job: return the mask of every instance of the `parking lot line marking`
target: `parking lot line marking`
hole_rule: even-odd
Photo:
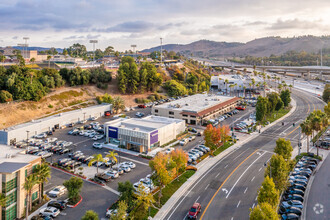
[[[199,195],[195,202],[196,203],[200,197]]]
[[[210,184],[209,184],[205,187],[205,191],[207,189]]]
[[[261,171],[263,167],[261,167],[258,172],[260,172]]]
[[[186,220],[188,215],[188,212],[183,219],[184,220]]]
[[[136,160],[126,157],[122,156],[119,157],[122,158],[132,161],[133,161],[140,164],[148,166],[150,165],[147,163],[146,163]]]
[[[90,141],[90,139],[88,139],[81,141],[74,144],[76,145],[86,142]]]
[[[237,205],[237,209],[239,207],[241,200],[240,200]]]
[[[220,171],[216,176],[217,178],[220,174]]]
[[[230,219],[233,220],[233,217]]]
[[[247,186],[245,190],[244,193],[245,194],[248,188]]]
[[[258,195],[257,195],[255,199],[255,201],[257,201]]]
[[[254,176],[251,181],[252,183],[255,178],[255,176]]]
[[[228,167],[228,164],[224,167],[224,168]]]
[[[252,208],[253,209],[255,205],[255,203],[253,203]]]
[[[118,195],[119,195],[121,194],[117,191],[113,189],[108,186],[104,185],[106,186],[103,186],[103,188],[107,189],[107,190],[112,192]]]

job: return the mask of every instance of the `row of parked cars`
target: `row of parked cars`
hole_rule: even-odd
[[[187,152],[188,156],[188,163],[191,163],[195,161],[206,153],[210,151],[210,148],[207,147],[203,145],[199,145]]]
[[[71,135],[78,135],[91,138],[94,140],[100,140],[104,138],[104,125],[100,125],[99,122],[93,122],[89,124],[78,128],[74,128],[69,131],[68,134]]]
[[[304,156],[299,160],[289,178],[289,183],[290,185],[284,193],[282,197],[282,201],[279,208],[279,214],[281,214],[283,220],[288,220],[286,219],[294,220],[298,220],[302,213],[304,198],[305,191],[310,177],[317,166],[318,160],[308,156]]]
[[[71,146],[74,143],[70,142],[61,140],[59,140],[56,138],[48,138],[43,140],[39,139],[30,139],[27,147],[24,147],[27,149],[27,153],[30,154],[40,156],[43,158],[47,158],[53,155],[54,154],[64,154],[72,151]]]
[[[106,166],[110,166],[110,162],[112,167],[113,164],[114,166],[109,170],[107,170],[102,173],[96,173],[94,179],[100,182],[108,182],[112,179],[115,179],[119,177],[119,175],[130,172],[130,171],[136,167],[135,163],[128,161],[122,162],[116,165],[114,164],[116,164],[115,162],[110,160],[109,162],[103,163]]]
[[[157,101],[147,103],[143,104],[139,104],[138,107],[139,108],[144,108],[151,107],[155,105],[163,104],[164,103],[173,101],[183,98],[182,96],[177,96],[179,97],[170,97],[165,99],[161,99]],[[183,96],[185,97],[189,96],[187,95]]]

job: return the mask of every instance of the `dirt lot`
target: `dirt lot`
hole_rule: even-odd
[[[116,79],[113,79],[106,90],[99,89],[95,86],[87,85],[88,86],[65,87],[59,88],[54,90],[38,102],[29,101],[17,102],[12,102],[8,104],[0,104],[0,130],[8,127],[35,119],[43,117],[50,115],[55,112],[72,110],[84,107],[91,105],[96,104],[95,97],[103,94],[107,93],[113,96],[122,96],[125,101],[125,105],[130,107],[136,105],[135,98],[145,98],[152,93],[149,93],[133,95],[121,95],[117,88],[117,83]]]

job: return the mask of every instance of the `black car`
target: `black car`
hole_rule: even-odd
[[[284,194],[283,199],[284,201],[295,200],[299,200],[297,201],[303,202],[304,200],[303,196],[295,194]]]
[[[47,135],[53,135],[53,132],[51,131],[46,132]]]
[[[65,209],[66,209],[67,205],[68,204],[64,201],[50,201],[47,205],[47,207],[54,207],[60,210],[61,211]]]
[[[307,182],[303,180],[291,180],[288,182],[292,185],[297,184],[301,185],[305,187],[307,186]]]
[[[72,151],[70,148],[64,148],[62,149],[57,153],[61,154],[61,155]]]
[[[285,192],[288,194],[297,194],[303,196],[304,196],[304,191],[299,189],[291,188],[290,188]]]
[[[302,212],[301,209],[297,208],[298,207],[293,207],[285,208],[281,206],[279,210],[279,212],[280,214],[293,213],[299,216],[300,216]]]
[[[89,125],[84,125],[84,129],[87,130],[88,130],[92,129],[92,125],[91,125],[87,124]]]
[[[283,214],[282,216],[282,220],[299,220],[299,216],[293,213],[286,213],[288,214]]]
[[[304,176],[308,178],[310,177],[310,174],[306,172],[302,171],[296,171],[294,172],[290,175],[295,176],[300,175]]]
[[[305,192],[306,188],[305,186],[298,184],[294,184],[290,186],[289,189],[297,189],[301,190]]]

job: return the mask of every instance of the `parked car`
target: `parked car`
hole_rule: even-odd
[[[130,167],[126,165],[119,166],[121,167],[119,168],[123,169],[125,173],[127,173],[131,171],[131,168]]]
[[[190,142],[196,139],[196,136],[191,136],[188,138],[189,142]]]
[[[49,193],[48,191],[48,195],[51,197],[55,197],[54,198],[58,197],[62,195],[66,192],[66,188],[62,185],[58,186],[57,186],[50,191]]]
[[[38,139],[46,138],[47,136],[47,134],[46,133],[43,133],[33,136]]]
[[[183,139],[179,142],[181,146],[183,146],[189,142],[189,140],[185,138],[186,139]]]
[[[297,194],[303,196],[304,196],[304,191],[303,191],[299,189],[291,188],[290,188],[286,190],[286,193],[291,194]]]
[[[62,149],[58,152],[60,155],[73,151],[71,150],[73,149],[68,148],[64,148]]]
[[[132,162],[123,162],[122,165],[126,165],[130,167],[132,169],[133,169],[137,166]]]
[[[236,109],[242,111],[244,111],[246,108],[243,106],[237,106]]]
[[[134,115],[140,118],[144,116],[144,113],[138,112]]]
[[[281,206],[280,205],[279,212],[280,214],[293,213],[299,216],[301,215],[302,211],[300,208],[289,206],[291,207],[285,208]]]
[[[103,181],[108,182],[111,180],[111,177],[107,175],[102,173],[97,173],[99,174],[95,174],[95,178],[99,179]]]
[[[285,208],[294,207],[296,207],[302,210],[303,208],[303,203],[297,200],[288,200],[290,201],[285,201],[281,203],[281,206]]]
[[[201,156],[205,153],[203,151],[195,149],[191,149],[191,152],[193,152],[199,155],[200,156]]]
[[[298,184],[294,184],[288,187],[291,189],[297,189],[301,190],[305,192],[306,188],[305,186]]]
[[[42,216],[48,216],[53,218],[57,217],[60,213],[60,210],[54,207],[49,207],[45,208],[42,208],[39,213]]]
[[[303,202],[304,200],[303,196],[295,194],[284,194],[283,199],[284,201],[293,200],[297,200]]]
[[[138,105],[139,108],[146,108],[146,105],[142,104]]]
[[[61,211],[65,209],[66,209],[67,205],[67,202],[63,201],[57,201],[53,200],[55,201],[50,201],[47,205],[47,207],[54,207],[60,210]]]
[[[284,214],[281,216],[282,220],[299,220],[299,216],[293,213],[286,213],[288,214]]]
[[[289,183],[292,185],[297,184],[301,185],[305,187],[307,186],[307,181],[301,180],[289,180]]]
[[[119,173],[117,171],[113,170],[108,170],[110,171],[106,171],[103,173],[109,176],[114,179],[119,177]]]
[[[301,180],[308,181],[308,178],[304,176],[298,175],[294,176],[289,176],[289,179],[292,180],[298,179]]]
[[[198,203],[194,203],[193,205],[188,212],[188,216],[187,214],[188,219],[197,219],[198,214],[201,212],[201,205]]]
[[[103,148],[103,144],[102,143],[94,142],[93,145],[94,148],[98,149],[102,149]]]

